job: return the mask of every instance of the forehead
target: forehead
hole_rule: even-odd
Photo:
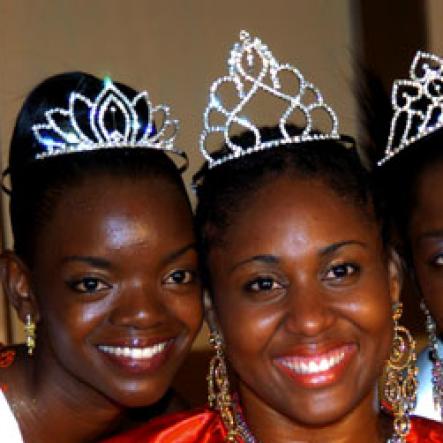
[[[50,219],[42,228],[39,242],[42,247],[49,242],[53,245],[50,249],[52,253],[71,255],[83,253],[99,253],[107,249],[116,250],[126,247],[140,247],[144,245],[154,248],[158,246],[173,248],[175,243],[193,239],[192,228],[192,216],[185,197],[177,187],[166,179],[161,177],[127,179],[105,176],[97,176],[65,189],[58,201]]]
[[[321,180],[317,179],[296,178],[284,176],[269,181],[245,200],[226,230],[224,237],[228,245],[251,245],[251,248],[256,248],[265,243],[294,243],[308,241],[312,244],[346,240],[352,237],[368,239],[378,242],[379,230],[373,214],[370,209],[357,204],[351,197],[340,196],[327,184]]]
[[[423,170],[416,182],[415,205],[413,209],[412,218],[412,226],[419,229],[431,229],[443,226],[443,161],[439,161]]]

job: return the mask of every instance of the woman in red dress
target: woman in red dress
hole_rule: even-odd
[[[107,443],[221,443],[227,441],[247,443],[319,442],[324,443],[443,442],[443,431],[440,424],[409,417],[415,401],[415,344],[408,331],[400,325],[401,305],[399,301],[401,278],[398,258],[389,246],[383,221],[383,206],[375,195],[370,178],[349,139],[338,136],[336,115],[324,102],[318,90],[304,79],[296,68],[279,64],[262,42],[242,32],[241,42],[234,46],[229,61],[229,76],[219,80],[212,87],[201,144],[207,163],[196,177],[198,202],[196,218],[209,306],[207,316],[212,331],[211,341],[216,353],[211,363],[209,377],[209,407],[158,419],[131,433],[114,438]],[[281,116],[279,125],[271,128],[255,127],[245,115],[259,93],[282,100],[291,112],[300,111],[306,118],[306,125],[301,128],[289,124],[289,111]],[[237,106],[224,106],[219,89],[236,88],[240,100]],[[222,132],[226,142],[220,151],[210,153],[207,149],[212,132]],[[300,89],[286,93],[279,80],[284,72],[296,77]],[[379,407],[377,384],[382,372],[386,375],[383,391],[387,407]],[[319,133],[312,129],[312,121],[321,116],[329,121],[330,127]],[[211,125],[212,114],[217,112],[226,117],[226,126]],[[228,132],[232,123],[247,129],[238,137],[231,137]]]

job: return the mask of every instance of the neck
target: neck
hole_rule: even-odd
[[[240,402],[243,409],[245,421],[249,429],[254,436],[257,442],[264,443],[353,443],[378,443],[386,441],[390,434],[391,422],[379,413],[378,409],[375,405],[375,390],[344,417],[329,423],[315,425],[303,423],[281,413],[265,403],[246,387],[240,384]]]
[[[84,443],[95,440],[106,433],[112,425],[118,424],[118,420],[122,416],[124,409],[91,387],[83,383],[70,374],[53,359],[43,358],[37,353],[32,359],[22,355],[16,368],[21,376],[21,389],[14,395],[10,401],[23,433],[25,441],[39,442],[54,441],[61,443]]]

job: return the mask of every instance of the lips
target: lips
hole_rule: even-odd
[[[117,367],[122,371],[135,374],[139,373],[152,374],[161,368],[166,361],[173,347],[174,339],[163,339],[148,345],[138,340],[134,340],[129,344],[125,343],[112,345],[105,344],[97,346],[98,350],[103,354],[107,361]]]
[[[275,359],[276,365],[288,376],[295,382],[304,387],[310,387],[314,388],[323,387],[326,385],[334,383],[338,380],[344,372],[352,358],[356,350],[355,346],[347,345],[338,346],[324,352],[301,352]]]

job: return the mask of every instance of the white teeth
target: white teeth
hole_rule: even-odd
[[[323,372],[328,370],[340,363],[343,359],[346,354],[342,351],[330,357],[317,358],[314,360],[307,357],[296,357],[284,359],[280,360],[282,364],[297,373],[302,374],[314,374]]]
[[[167,341],[148,347],[142,347],[144,348],[136,347],[121,347],[101,345],[97,347],[102,351],[106,353],[129,358],[138,359],[147,359],[151,358],[157,354],[161,353],[167,346],[168,342]]]
[[[326,359],[322,359],[322,360],[320,364],[319,369],[320,371],[324,371],[329,370],[327,369],[331,367],[330,365]]]

